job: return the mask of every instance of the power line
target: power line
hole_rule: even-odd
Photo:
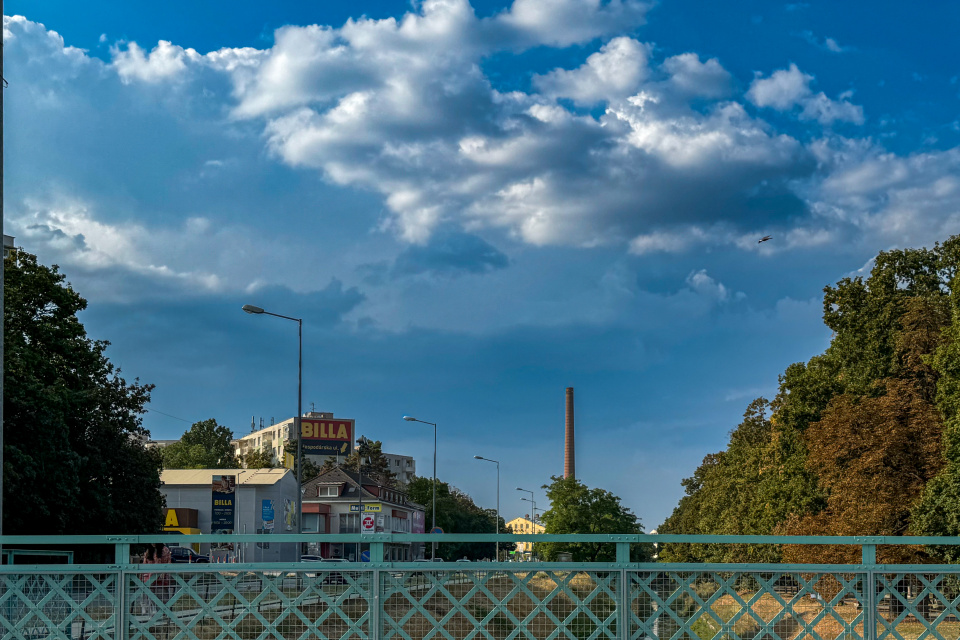
[[[188,423],[193,424],[190,420],[185,419],[169,414],[163,412],[155,409],[151,409],[145,408],[144,410],[148,412],[158,413],[158,414],[175,419]]]

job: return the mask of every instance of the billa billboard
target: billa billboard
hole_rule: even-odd
[[[303,455],[328,456],[347,456],[353,449],[355,420],[349,419],[301,418],[301,446]]]
[[[236,475],[213,475],[212,480],[212,500],[211,523],[211,533],[233,533],[235,526]]]

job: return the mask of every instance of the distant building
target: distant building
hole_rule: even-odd
[[[304,516],[304,533],[361,533],[361,515],[371,516],[375,521],[375,532],[394,533],[424,533],[425,507],[410,500],[402,489],[380,486],[364,475],[361,489],[360,477],[356,472],[336,467],[306,482],[302,499]],[[383,558],[387,561],[410,561],[423,556],[423,543],[385,543]],[[320,542],[310,543],[311,551],[325,558],[338,558],[355,559],[359,548],[354,544]],[[368,545],[361,545],[359,552],[368,549]]]
[[[173,444],[179,443],[181,441],[179,439],[157,440],[148,439],[144,442],[145,448],[158,448],[162,449]]]
[[[511,533],[520,534],[541,534],[545,532],[544,526],[531,520],[527,517],[518,517],[504,524]],[[525,556],[531,553],[533,546],[531,542],[518,542],[515,550]]]
[[[11,251],[15,250],[15,237],[3,233],[3,257],[6,258],[10,255]]]
[[[260,450],[271,453],[275,464],[282,464],[284,460],[284,448],[287,441],[293,438],[294,418],[290,418],[279,423],[257,429],[255,421],[251,422],[251,433],[232,442],[234,449],[234,454],[242,461],[248,453]]]
[[[416,463],[414,457],[388,453],[384,453],[384,457],[388,460],[389,470],[396,475],[398,482],[405,486],[408,485],[416,474]]]
[[[284,454],[286,442],[294,438],[294,417],[278,423],[257,429],[255,419],[251,424],[251,433],[232,442],[235,454],[242,461],[248,453],[262,450],[272,454],[274,464],[285,465]],[[398,481],[404,485],[408,484],[416,473],[416,463],[413,457],[383,452],[391,470],[397,477]],[[324,419],[335,420],[333,412],[311,412],[303,413],[303,418]],[[310,459],[317,464],[323,464],[329,456],[321,456],[304,454],[304,457]]]

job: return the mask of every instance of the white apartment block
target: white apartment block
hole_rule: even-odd
[[[259,429],[255,429],[255,420],[251,425],[251,433],[233,441],[234,453],[242,461],[248,453],[261,450],[271,453],[275,464],[282,464],[285,444],[293,436],[294,418],[290,418],[279,423]],[[319,414],[317,417],[329,415],[333,414]],[[311,412],[304,416],[314,416]]]
[[[388,462],[390,471],[396,475],[398,482],[405,486],[411,481],[416,473],[416,463],[413,457],[388,453],[383,453]]]
[[[283,464],[284,447],[287,441],[293,437],[294,418],[290,418],[279,423],[259,429],[255,429],[255,419],[251,424],[251,433],[233,441],[234,452],[242,461],[246,454],[258,450],[264,450],[272,453],[275,464]],[[388,462],[390,470],[395,474],[399,482],[404,485],[408,484],[416,473],[416,463],[413,457],[383,452]],[[304,412],[303,418],[334,419],[334,414],[327,412]],[[316,464],[322,464],[327,456],[309,456]]]

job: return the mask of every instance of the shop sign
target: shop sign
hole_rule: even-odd
[[[361,504],[350,504],[350,512],[369,512],[378,513],[382,511],[382,503],[365,503]]]
[[[355,421],[351,419],[333,419],[301,418],[300,425],[301,444],[302,454],[306,455],[327,456],[347,455],[352,451]]]

